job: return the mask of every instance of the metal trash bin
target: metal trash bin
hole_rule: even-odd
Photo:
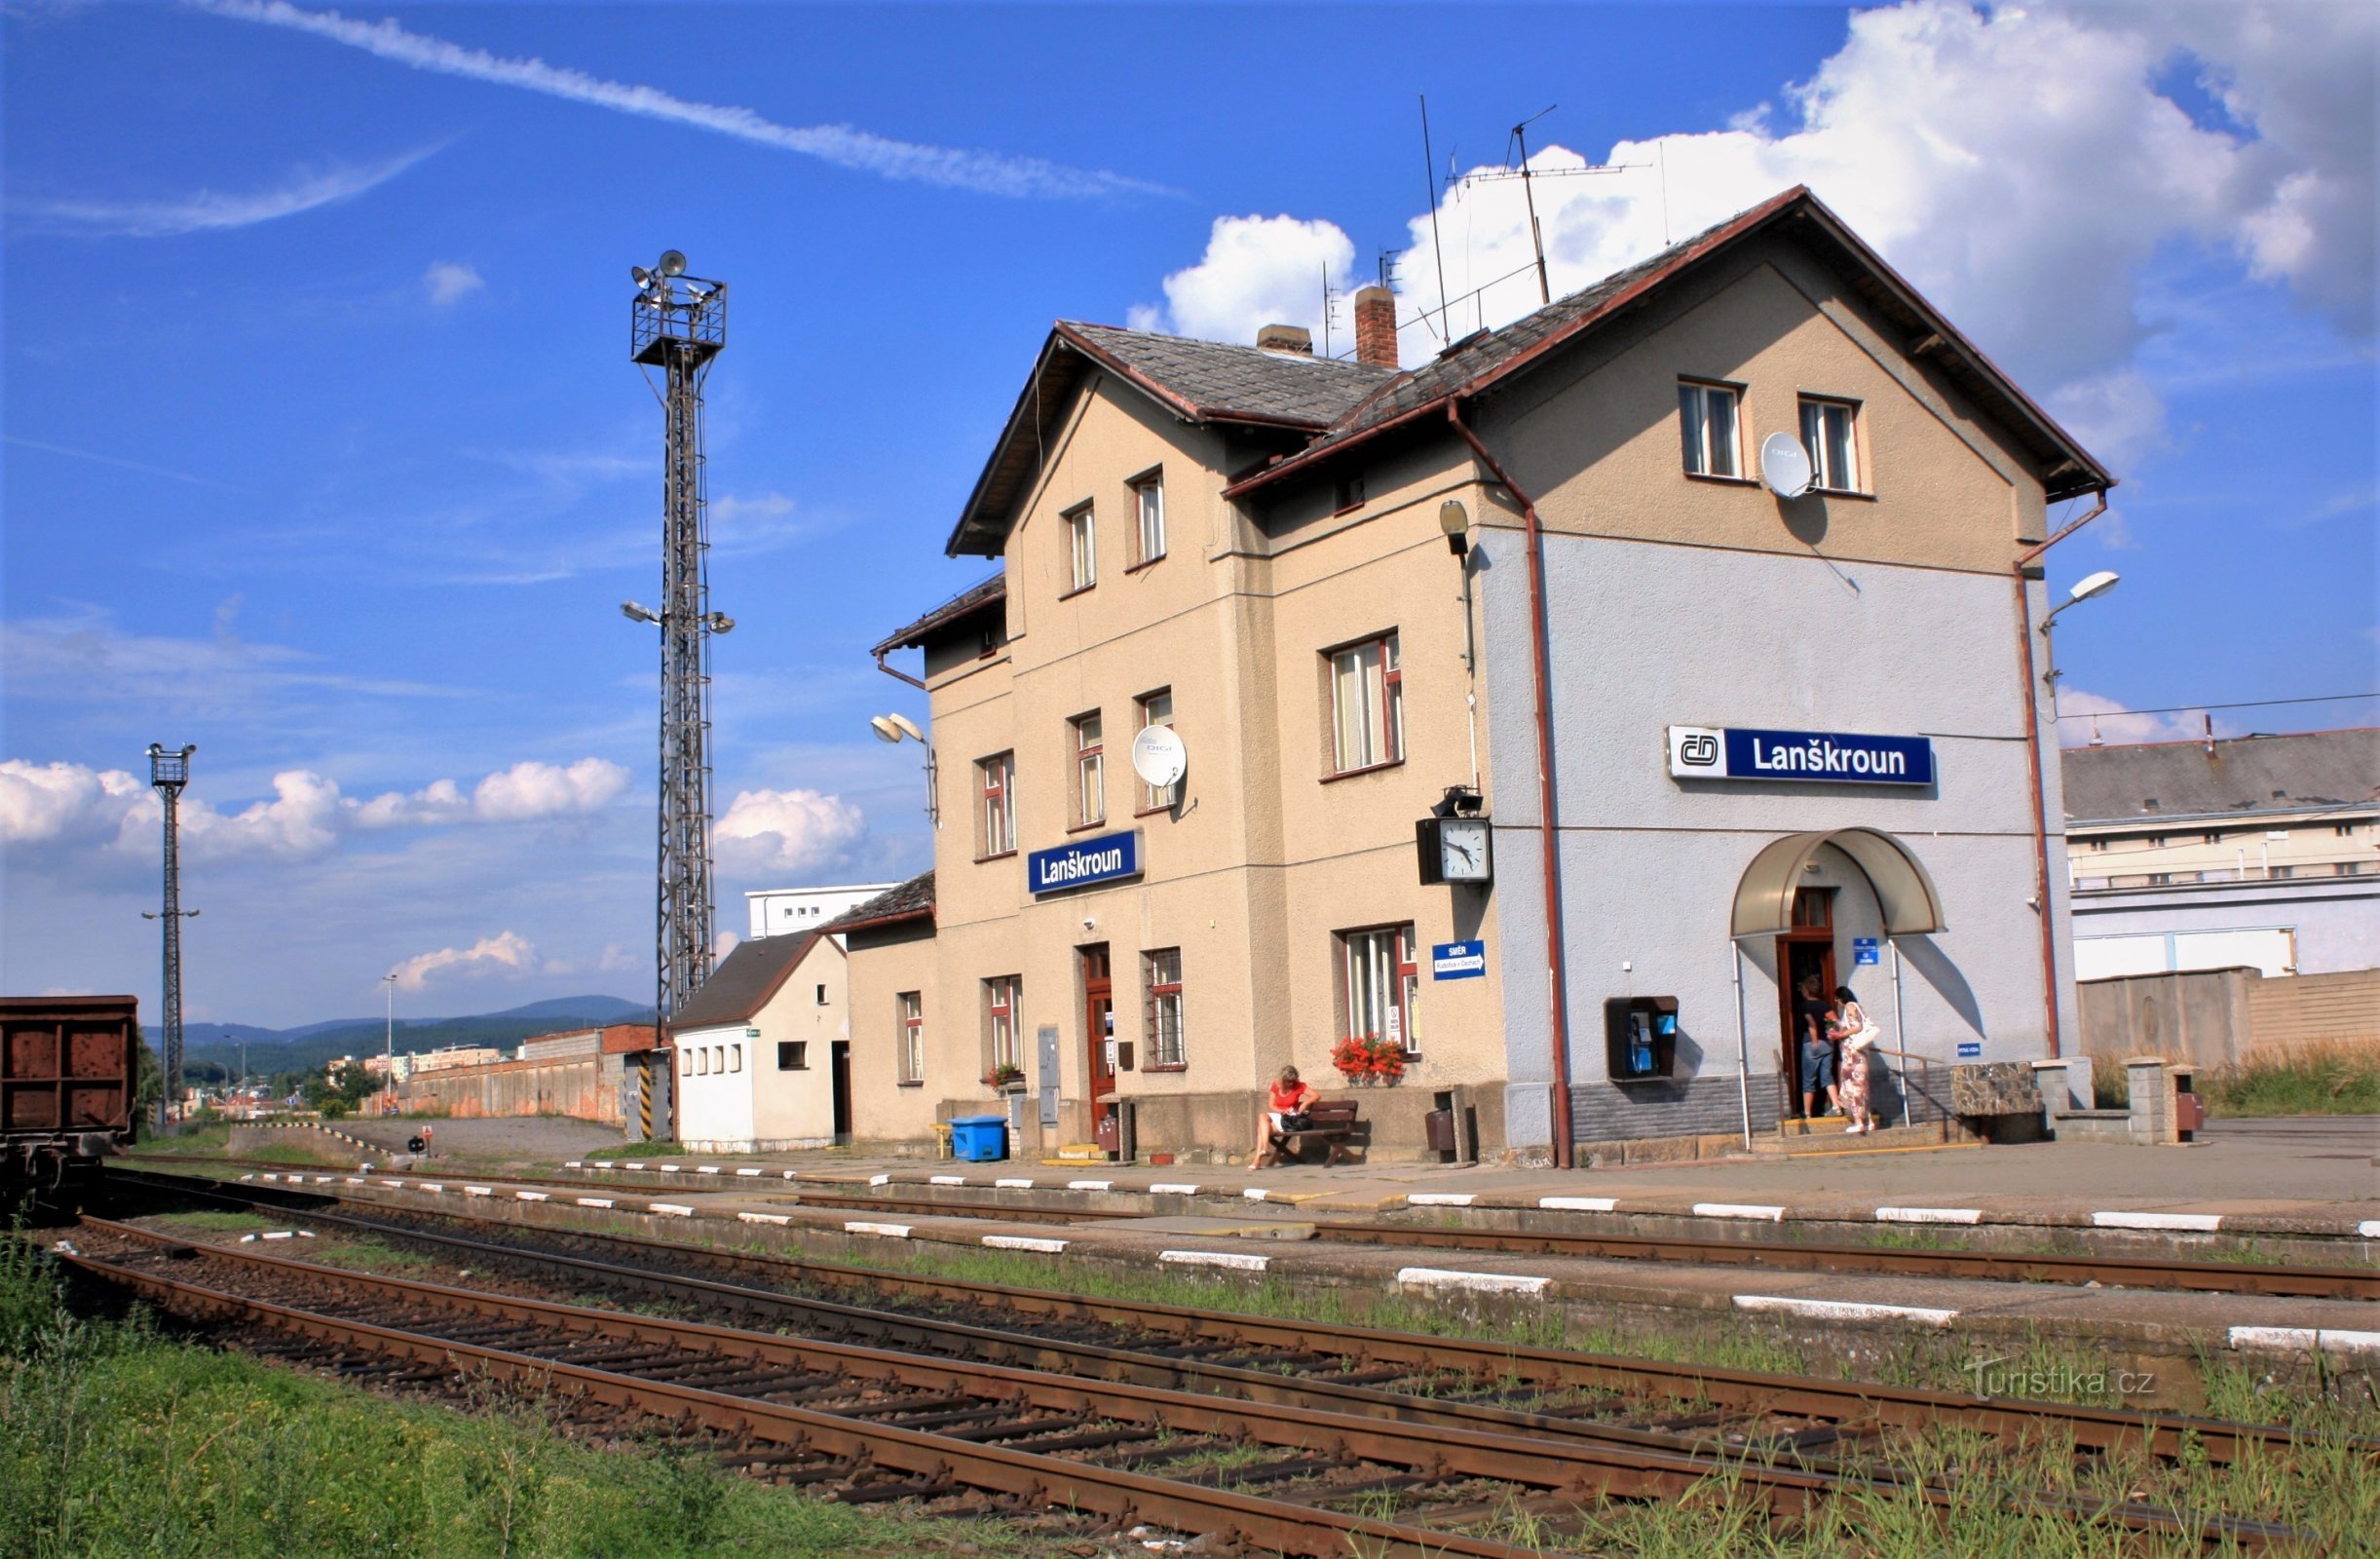
[[[1429,1151],[1454,1155],[1458,1149],[1454,1115],[1452,1108],[1428,1111],[1424,1117],[1426,1143]]]
[[[986,1115],[955,1118],[950,1121],[954,1158],[963,1161],[986,1162],[1001,1160],[1007,1157],[1007,1122],[1005,1116]]]

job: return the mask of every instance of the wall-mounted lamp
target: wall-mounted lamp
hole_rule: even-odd
[[[906,740],[914,740],[926,748],[926,777],[927,792],[927,815],[937,828],[939,823],[937,763],[933,746],[920,727],[906,716],[895,712],[870,718],[870,728],[878,739],[895,745]]]
[[[1446,536],[1451,552],[1459,558],[1467,555],[1470,546],[1468,537],[1469,519],[1465,507],[1458,501],[1450,499],[1441,504],[1439,514],[1442,531]]]

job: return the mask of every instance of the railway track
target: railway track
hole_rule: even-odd
[[[1809,1446],[1856,1442],[1832,1425],[1738,1443],[1689,1437],[1719,1414],[1626,1432],[1569,1431],[1524,1413],[1493,1428],[1462,1421],[1455,1404],[1414,1404],[1411,1419],[1361,1415],[1293,1375],[1260,1397],[1164,1386],[678,1320],[350,1271],[86,1218],[66,1260],[90,1275],[136,1289],[174,1312],[265,1327],[347,1362],[363,1353],[409,1371],[458,1365],[650,1416],[704,1423],[736,1436],[735,1456],[784,1481],[823,1485],[840,1499],[940,1498],[966,1487],[1030,1506],[1068,1505],[1303,1555],[1377,1552],[1492,1555],[1542,1552],[1546,1536],[1574,1536],[1597,1505],[1677,1499],[1717,1477],[1786,1524],[1833,1500],[1912,1501],[1941,1512],[1974,1492],[1875,1464],[1807,1457]],[[2215,1546],[2255,1547],[2303,1536],[2275,1524],[2183,1513],[2156,1505],[2009,1488],[1995,1497],[2009,1510]],[[679,1278],[676,1298],[717,1302],[723,1285]],[[1160,1372],[1209,1361],[1145,1359]],[[747,1290],[739,1304],[788,1302]]]
[[[1710,1237],[1526,1232],[1318,1218],[1311,1221],[1317,1242],[1574,1258],[1629,1260],[1758,1270],[2062,1284],[2281,1297],[2380,1301],[2380,1267],[2336,1267],[1784,1241]],[[822,1193],[802,1186],[789,1193],[801,1206],[914,1217],[976,1218],[1024,1223],[1112,1222],[1148,1216],[1136,1210],[1080,1208],[1059,1209],[963,1199]],[[622,1189],[617,1178],[504,1175],[505,1184],[568,1191]],[[677,1188],[692,1192],[733,1188],[732,1182]],[[289,1171],[288,1164],[258,1165],[276,1172]],[[214,1163],[247,1165],[251,1160],[217,1160]]]

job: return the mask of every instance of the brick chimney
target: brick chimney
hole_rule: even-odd
[[[1263,325],[1257,333],[1256,344],[1261,349],[1311,356],[1312,351],[1311,333],[1303,327],[1278,323]]]
[[[1357,290],[1353,298],[1357,360],[1365,364],[1392,368],[1398,365],[1394,294],[1384,286],[1370,285]]]

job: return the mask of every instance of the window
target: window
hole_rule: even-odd
[[[1367,500],[1366,475],[1358,472],[1343,475],[1337,479],[1335,487],[1334,513],[1344,513],[1363,506]]]
[[[2207,845],[2218,845],[2223,837],[2220,832],[2207,832],[2202,835],[2202,844]]]
[[[696,1053],[690,1049],[680,1053],[680,1067],[682,1076],[691,1077],[695,1075],[697,1058]]]
[[[707,1047],[696,1046],[693,1049],[694,1071],[696,1075],[707,1075],[709,1071]]]
[[[1137,483],[1134,489],[1137,501],[1139,564],[1151,563],[1166,555],[1166,544],[1163,486],[1161,477],[1152,476]]]
[[[1403,757],[1401,688],[1397,637],[1392,634],[1331,653],[1334,754],[1335,771],[1344,773],[1399,761]]]
[[[1144,955],[1147,1021],[1151,1050],[1148,1064],[1153,1068],[1179,1068],[1187,1065],[1184,1044],[1183,1004],[1180,948],[1152,950]]]
[[[896,1080],[904,1085],[923,1083],[923,1024],[922,992],[897,994],[898,1027],[896,1034]]]
[[[777,1066],[780,1071],[807,1070],[807,1042],[778,1042],[776,1046]]]
[[[820,983],[815,986],[814,1006],[823,1007],[828,1006],[828,994],[827,987],[824,983]]]
[[[1417,972],[1412,925],[1341,933],[1342,1005],[1348,1037],[1394,1040],[1410,1054],[1417,1052]]]
[[[1022,1068],[1017,1019],[1021,983],[1021,976],[1009,975],[986,980],[986,1034],[991,1068],[995,1070],[1003,1066]]]
[[[1793,926],[1797,930],[1832,930],[1832,902],[1834,892],[1832,888],[1799,888],[1795,890],[1792,915]]]
[[[1076,820],[1078,825],[1094,825],[1105,821],[1103,725],[1101,713],[1095,710],[1073,718],[1069,723],[1073,742],[1076,779]]]
[[[1861,491],[1854,437],[1856,408],[1849,403],[1804,398],[1800,403],[1801,439],[1811,463],[1815,487],[1826,490],[1849,492]]]
[[[2267,872],[2267,876],[2272,879],[2284,879],[2292,878],[2295,874],[2295,866],[2284,864],[2269,866]]]
[[[976,765],[981,817],[980,858],[986,859],[1010,854],[1015,850],[1013,753],[1002,753],[979,761]]]
[[[2103,852],[2108,848],[2106,839],[2095,838],[2089,841],[2089,848],[2095,852]]]
[[[2344,838],[2351,838],[2355,830],[2355,825],[2351,823],[2334,824],[2334,836]]]
[[[743,1047],[741,1044],[737,1044],[728,1047],[729,1051],[729,1060],[728,1071],[732,1073],[740,1073],[741,1069]]]
[[[726,1047],[722,1046],[713,1046],[710,1049],[710,1070],[717,1074],[723,1074],[727,1071],[726,1058]]]
[[[1090,589],[1096,582],[1096,545],[1094,510],[1087,505],[1067,514],[1064,521],[1070,549],[1070,592]]]
[[[1723,385],[1680,382],[1680,395],[1684,469],[1690,475],[1739,478],[1742,475],[1737,437],[1739,390]]]
[[[1135,701],[1140,728],[1154,726],[1171,728],[1174,722],[1173,701],[1170,688],[1151,692]],[[1157,787],[1143,783],[1139,785],[1140,805],[1138,810],[1145,813],[1165,810],[1179,804],[1181,796],[1181,781],[1177,780],[1172,785]]]

